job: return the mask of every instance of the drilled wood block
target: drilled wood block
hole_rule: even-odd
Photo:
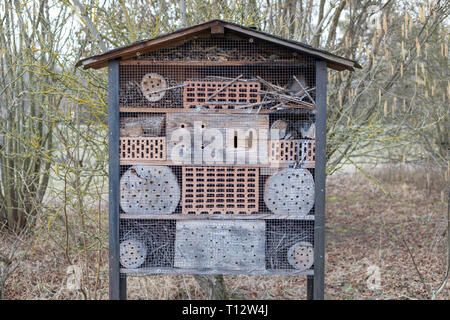
[[[246,131],[250,129],[255,129],[257,130],[264,129],[268,131],[269,127],[269,119],[268,115],[244,114],[237,115],[219,114],[189,113],[168,113],[167,116],[166,132],[169,139],[175,130],[184,129],[188,130],[192,135],[194,132],[194,128],[198,130],[215,129],[222,133],[225,139],[226,130],[229,129],[237,131],[242,130]],[[245,140],[244,137],[238,137],[239,140]]]
[[[237,81],[226,87],[230,83],[226,81],[184,81],[185,87],[184,86],[183,102],[184,108],[196,108],[202,106],[212,109],[234,109],[238,105],[245,105],[260,102],[262,95],[256,94],[261,88],[260,82],[250,82]]]
[[[250,214],[258,212],[259,194],[259,168],[229,167],[191,167],[185,166],[182,170],[183,179],[182,184],[183,191],[182,198],[182,214]]]
[[[314,205],[314,197],[315,193],[314,186],[314,180],[312,175],[307,169],[293,168],[285,168],[270,177],[266,182],[264,192],[264,200],[267,207],[275,214],[289,214],[303,216],[308,214]]]
[[[174,268],[201,269],[239,270],[252,271],[265,270],[265,225],[264,221],[249,221],[221,220],[217,221],[205,220],[199,221],[188,220],[184,221],[177,221],[176,231]]]
[[[271,140],[269,144],[269,162],[289,162],[306,161],[310,162],[315,161],[315,140]]]
[[[254,164],[259,163],[265,149],[264,159],[267,159],[267,134],[269,126],[269,119],[268,115],[244,114],[238,116],[223,114],[206,114],[196,113],[192,114],[180,113],[168,113],[166,118],[167,148],[167,158],[170,160],[177,160],[182,158],[185,164],[190,164],[189,161],[201,160],[194,163],[214,164],[209,162],[212,146],[219,146],[215,151],[215,158],[220,153],[220,161],[223,161],[240,164]],[[179,140],[180,134],[190,133],[190,141]],[[185,159],[184,149],[179,146],[185,146],[186,144],[191,153]],[[195,148],[194,141],[200,141],[201,149]]]
[[[150,166],[136,165],[131,167],[121,176],[119,189],[120,191],[120,205],[122,209],[126,214],[143,215],[148,215],[169,214],[173,213],[178,205],[180,198],[180,190],[177,179],[170,168],[166,166]]]
[[[297,242],[289,248],[287,255],[288,261],[290,265],[296,269],[301,270],[306,270],[310,269],[313,265],[314,261],[314,252],[313,245],[308,242]]]
[[[128,239],[120,243],[120,261],[121,265],[125,268],[134,269],[140,267],[144,262],[147,255],[147,249],[146,244],[138,240],[132,239]]]
[[[156,73],[150,73],[143,76],[141,82],[141,86],[140,86],[142,93],[147,100],[151,102],[157,101],[163,98],[166,92],[164,89],[167,88],[167,83],[163,76]]]
[[[166,160],[166,137],[121,137],[120,140],[120,160]]]

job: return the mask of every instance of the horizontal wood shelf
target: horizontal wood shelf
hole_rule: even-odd
[[[166,267],[162,268],[154,267],[149,268],[145,268],[131,269],[120,268],[120,273],[125,274],[142,274],[140,275],[149,274],[249,274],[253,275],[258,274],[271,275],[275,274],[294,275],[314,275],[314,270],[309,270],[303,271],[295,269],[257,270],[234,270],[212,269],[192,269],[174,268]]]
[[[290,60],[250,61],[205,61],[207,60],[199,61],[163,61],[141,60],[123,60],[118,63],[122,66],[165,66],[188,67],[205,67],[212,66],[210,67],[245,66],[257,66],[266,67],[270,66],[275,67],[301,67],[311,65],[311,63],[304,62],[300,61]]]
[[[229,164],[225,163],[211,164],[204,163],[200,164],[196,164],[192,163],[193,164],[185,163],[187,164],[174,163],[173,161],[161,160],[120,160],[120,165],[149,165],[172,166],[208,166],[217,167],[217,166],[224,167],[235,167],[237,166],[242,167],[265,168],[285,168],[295,163],[293,162],[285,162],[281,163],[277,166],[272,166],[269,164],[239,164],[235,163]],[[315,162],[305,162],[300,168],[315,168]]]
[[[130,219],[153,220],[281,220],[293,220],[314,221],[315,217],[314,215],[299,216],[299,215],[274,214],[268,213],[261,213],[248,215],[244,214],[204,214],[200,215],[190,214],[184,214],[179,213],[175,214],[163,214],[145,215],[123,214],[120,215],[120,219]]]
[[[148,113],[185,113],[208,114],[223,114],[221,113],[228,114],[267,114],[286,111],[287,110],[277,110],[261,109],[258,113],[257,109],[204,109],[196,110],[198,109],[174,108],[163,108],[141,107],[120,107],[119,110],[121,112]]]

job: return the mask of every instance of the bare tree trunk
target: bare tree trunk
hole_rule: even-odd
[[[196,275],[194,276],[200,287],[207,297],[211,300],[228,300],[229,298],[227,290],[224,281],[223,275]]]
[[[185,0],[180,0],[180,9],[181,21],[181,25],[182,27],[186,27],[187,26],[186,11],[186,7]]]
[[[295,34],[296,20],[296,1],[294,0],[289,0],[288,5],[289,14],[288,12],[289,19],[288,17],[288,28],[289,32],[288,37],[292,39],[293,38]]]
[[[339,20],[342,12],[346,5],[346,0],[342,0],[340,3],[338,8],[336,9],[328,35],[326,46],[326,48],[329,48],[332,42],[334,41]]]
[[[319,13],[317,25],[317,29],[315,33],[312,41],[312,45],[315,47],[319,47],[321,35],[323,27],[322,28],[324,13],[325,0],[321,0],[320,2],[319,9]]]

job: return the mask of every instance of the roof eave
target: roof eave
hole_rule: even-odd
[[[119,49],[106,52],[102,54],[83,59],[77,62],[76,67],[83,66],[84,69],[92,68],[94,69],[105,68],[110,60],[128,58],[133,56],[140,51],[149,51],[165,45],[168,42],[181,39],[186,36],[190,35],[194,35],[212,27],[219,25],[230,30],[263,40],[267,41],[296,50],[300,52],[305,53],[327,62],[330,68],[340,71],[347,70],[354,71],[354,68],[362,68],[357,62],[331,54],[325,52],[315,48],[289,41],[254,30],[223,21],[219,20],[212,20],[199,25],[194,26],[182,29],[169,34],[152,39],[135,43]]]
[[[229,24],[224,27],[239,32],[244,33],[253,37],[268,41],[302,52],[326,61],[332,64],[342,65],[343,69],[341,70],[348,70],[353,71],[354,67],[361,68],[358,64],[351,60],[343,58],[337,56],[333,56],[320,51],[314,48],[309,48],[302,46],[283,40],[260,33],[261,32],[241,28],[231,24]]]
[[[101,54],[83,59],[77,62],[76,66],[82,66],[86,69],[90,68],[97,69],[102,68],[107,66],[109,60],[131,57],[141,50],[145,51],[146,50],[150,51],[156,47],[162,46],[167,42],[173,41],[184,37],[188,35],[194,35],[215,26],[220,24],[220,20],[213,20],[201,24],[186,28],[184,28],[166,35],[143,41],[126,46],[117,50],[111,50],[102,54]]]

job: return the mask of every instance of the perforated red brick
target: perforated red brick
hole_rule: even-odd
[[[182,172],[182,214],[250,214],[258,212],[259,194],[259,168],[229,167],[183,167]]]
[[[295,162],[299,160],[308,161],[315,161],[315,140],[271,140],[269,146],[269,161],[288,162]]]
[[[234,109],[238,106],[247,105],[261,101],[261,95],[256,93],[260,90],[261,86],[259,82],[249,82],[237,81],[228,86],[229,82],[223,81],[184,81],[185,87],[184,86],[183,102],[184,108],[194,108],[202,106],[212,109]],[[216,94],[223,87],[227,87],[223,89],[223,90]]]
[[[120,160],[166,160],[166,137],[121,137],[120,140]]]

